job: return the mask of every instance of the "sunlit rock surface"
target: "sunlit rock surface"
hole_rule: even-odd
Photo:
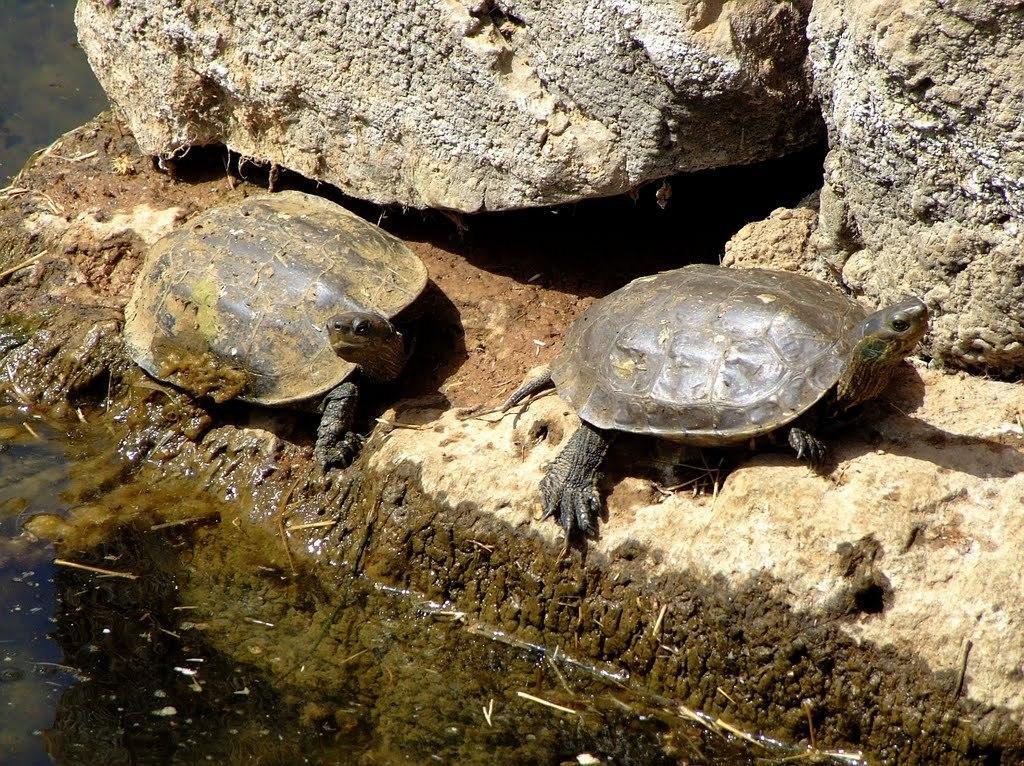
[[[624,192],[645,181],[682,171],[753,162],[806,146],[819,136],[820,119],[809,95],[805,30],[809,0],[708,3],[701,0],[509,2],[438,0],[261,3],[81,0],[76,11],[80,40],[99,79],[147,153],[178,155],[191,145],[220,142],[257,161],[270,162],[334,184],[353,196],[378,202],[469,211],[530,207]]]
[[[1024,371],[1024,121],[1024,5],[1016,1],[978,2],[971,0],[823,0],[815,3],[808,32],[815,87],[828,129],[831,150],[826,164],[817,240],[824,256],[833,260],[849,286],[882,304],[907,293],[920,294],[936,313],[927,348],[935,357],[953,364],[1000,373]]]

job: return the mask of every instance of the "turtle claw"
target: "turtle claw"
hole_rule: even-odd
[[[579,538],[589,538],[595,536],[597,529],[596,522],[602,507],[601,499],[594,482],[581,486],[566,481],[559,476],[556,470],[550,470],[541,483],[541,491],[544,508],[542,519],[555,518],[564,531],[567,545]]]
[[[798,460],[805,460],[815,470],[820,469],[828,456],[828,449],[825,443],[805,430],[793,426],[789,431],[788,436],[789,445],[794,449]]]
[[[359,453],[365,441],[365,437],[355,432],[349,431],[343,434],[340,439],[332,443],[324,444],[318,443],[314,450],[314,460],[326,471],[334,468],[343,469],[349,466],[355,459]]]
[[[567,547],[580,538],[595,537],[597,530],[597,519],[604,506],[597,488],[599,468],[608,448],[609,441],[606,434],[584,423],[573,435],[564,449],[548,467],[540,485],[541,494],[544,511],[542,520],[554,517],[565,532],[565,541]]]

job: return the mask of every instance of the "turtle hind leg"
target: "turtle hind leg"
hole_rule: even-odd
[[[314,448],[314,459],[324,470],[347,467],[354,460],[362,446],[364,438],[352,430],[358,402],[358,386],[352,382],[345,382],[336,387],[325,396],[322,406],[322,415]]]
[[[789,428],[788,437],[788,443],[796,453],[799,460],[806,460],[810,466],[816,470],[820,469],[828,456],[828,447],[824,442],[806,430],[798,426],[794,426]]]
[[[567,547],[579,536],[593,537],[597,529],[597,518],[602,508],[602,500],[597,488],[599,470],[606,454],[611,440],[608,434],[584,422],[573,435],[559,455],[547,468],[540,485],[545,519],[554,516],[565,531]]]
[[[550,368],[546,365],[535,368],[528,373],[526,377],[516,390],[512,392],[500,407],[500,412],[505,412],[537,393],[553,386]]]

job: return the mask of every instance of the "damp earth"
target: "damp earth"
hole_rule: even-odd
[[[116,457],[117,439],[103,426],[89,424],[90,412],[68,422],[47,423],[20,407],[5,406],[0,411],[0,587],[4,629],[0,650],[0,745],[18,764],[165,763],[461,763],[749,764],[784,760],[796,753],[780,743],[752,738],[723,722],[642,691],[608,669],[585,666],[493,631],[447,606],[347,575],[331,582],[283,556],[279,539],[241,523],[245,502],[214,498],[197,479],[162,478],[148,466],[130,467]],[[856,762],[822,755],[822,762]]]

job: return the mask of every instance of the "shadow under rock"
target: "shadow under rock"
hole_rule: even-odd
[[[827,147],[823,143],[788,156],[759,163],[677,175],[640,186],[632,193],[534,209],[466,214],[383,206],[349,197],[336,187],[281,169],[274,183],[276,190],[294,189],[329,198],[404,240],[425,243],[460,256],[482,270],[582,297],[601,297],[636,277],[697,262],[718,263],[726,241],[744,224],[761,219],[780,206],[793,206],[822,185],[822,166]],[[184,183],[206,181],[228,175],[264,189],[268,187],[270,166],[247,160],[239,167],[239,156],[223,147],[194,147],[182,158],[173,162],[172,177]]]
[[[640,186],[633,194],[594,199],[555,207],[460,216],[456,219],[461,229],[450,223],[441,227],[418,224],[413,215],[385,218],[382,225],[405,240],[424,241],[457,254],[480,269],[580,297],[601,297],[635,278],[695,262],[718,263],[726,241],[744,224],[764,218],[778,206],[791,206],[822,186],[823,145],[782,158],[751,165],[682,174]],[[663,209],[657,195],[662,188],[672,191]]]

